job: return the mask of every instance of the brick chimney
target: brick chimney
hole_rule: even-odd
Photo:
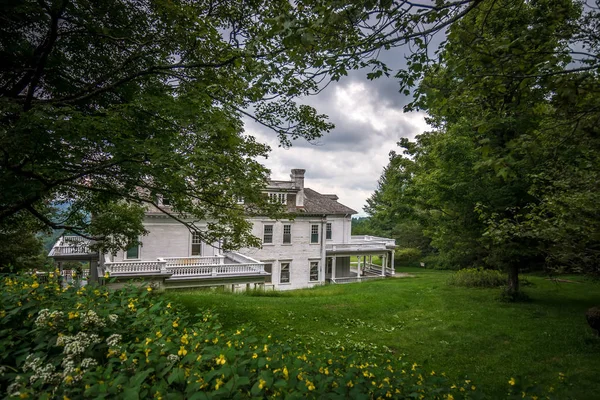
[[[293,187],[298,190],[296,197],[296,207],[304,207],[304,179],[305,169],[292,169],[290,177],[293,183]]]

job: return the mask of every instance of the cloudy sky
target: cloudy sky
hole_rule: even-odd
[[[422,113],[404,113],[402,109],[409,99],[398,92],[399,86],[397,80],[390,78],[383,78],[373,81],[366,80],[366,72],[357,71],[339,82],[334,82],[324,91],[318,95],[302,100],[317,109],[319,113],[327,114],[336,127],[313,145],[304,140],[294,141],[292,147],[288,149],[280,148],[276,134],[252,122],[246,121],[246,132],[255,136],[258,140],[271,146],[272,150],[270,157],[263,162],[272,172],[272,179],[288,179],[292,168],[306,168],[305,185],[321,193],[334,193],[338,195],[341,203],[353,208],[361,215],[365,215],[363,209],[367,199],[374,191],[382,171],[389,161],[389,151],[398,149],[396,144],[401,137],[413,138],[424,131],[427,127]]]

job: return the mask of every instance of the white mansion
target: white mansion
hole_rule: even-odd
[[[49,254],[60,264],[67,260],[90,261],[92,278],[101,277],[107,272],[113,277],[123,281],[140,277],[164,288],[176,288],[210,286],[224,286],[235,291],[251,287],[263,287],[267,289],[283,290],[309,287],[327,282],[336,283],[354,282],[394,274],[393,267],[395,240],[369,236],[351,236],[351,216],[357,212],[338,202],[337,195],[319,193],[304,186],[304,169],[292,169],[290,181],[270,181],[267,191],[269,197],[286,205],[290,219],[283,220],[255,217],[251,218],[253,235],[262,239],[262,248],[245,248],[235,252],[222,252],[218,244],[203,243],[183,225],[157,209],[147,209],[144,225],[150,233],[142,238],[142,244],[116,254],[99,254],[88,251],[89,243],[81,237],[66,236],[59,239]],[[380,266],[371,262],[374,255],[382,261]]]

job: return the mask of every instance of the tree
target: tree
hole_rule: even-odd
[[[598,187],[590,182],[597,182],[600,171],[596,156],[598,148],[597,122],[600,114],[597,107],[597,38],[592,40],[585,22],[598,17],[593,11],[580,17],[581,8],[571,1],[541,1],[527,2],[507,0],[486,2],[450,27],[439,61],[427,68],[412,107],[426,110],[433,130],[418,137],[415,143],[400,143],[406,150],[402,163],[413,165],[401,192],[388,183],[380,192],[391,191],[391,204],[399,203],[425,215],[427,222],[425,231],[447,263],[459,266],[484,265],[507,270],[509,274],[509,292],[517,293],[519,267],[545,263],[566,265],[576,263],[590,271],[597,259],[598,233]],[[379,215],[378,205],[387,211],[394,210],[375,194],[372,210]],[[585,36],[587,49],[573,52],[568,45]],[[585,54],[575,67],[573,54]],[[391,158],[390,167],[399,162]]]
[[[483,0],[438,1],[433,5],[405,1],[341,2],[306,0],[291,3],[287,1],[180,1],[67,0],[17,1],[3,2],[0,29],[0,55],[4,61],[0,71],[0,225],[7,227],[14,218],[33,218],[47,227],[63,229],[97,239],[108,249],[126,246],[144,233],[141,220],[145,206],[155,207],[202,234],[207,242],[226,236],[231,247],[256,244],[243,215],[251,213],[276,215],[277,209],[265,202],[259,191],[266,184],[267,172],[256,160],[268,154],[268,148],[243,134],[242,117],[250,118],[277,132],[282,145],[289,146],[294,138],[315,139],[333,126],[313,108],[293,102],[296,97],[318,93],[332,80],[338,80],[351,69],[369,68],[369,80],[395,72],[377,58],[380,50],[411,44],[416,46],[408,68],[397,73],[405,92],[420,78],[427,63],[430,38],[482,8]],[[169,198],[173,208],[161,207],[160,198]],[[211,220],[206,230],[192,221]],[[57,216],[52,213],[56,205],[68,205]],[[241,197],[247,201],[243,208],[234,200]],[[599,60],[589,57],[591,69]]]
[[[242,116],[248,117],[275,131],[286,147],[296,138],[313,139],[333,128],[314,108],[294,103],[293,98],[318,93],[329,80],[337,80],[351,68],[373,67],[371,78],[390,71],[386,66],[371,56],[376,48],[411,36],[419,21],[439,13],[443,20],[454,6],[459,13],[465,2],[451,3],[442,10],[422,8],[425,13],[418,18],[405,12],[410,3],[345,3],[305,1],[178,1],[152,0],[137,2],[118,0],[29,0],[4,2],[0,30],[0,55],[4,61],[0,75],[0,226],[11,231],[14,218],[32,218],[49,228],[62,229],[96,239],[108,251],[135,242],[144,231],[141,220],[145,207],[152,206],[181,221],[209,242],[226,236],[231,247],[257,244],[244,217],[248,212],[275,215],[277,210],[260,196],[269,172],[255,160],[268,154],[268,148],[243,134]],[[391,20],[402,22],[408,31],[390,27]],[[192,221],[210,220],[207,229],[202,229]],[[172,208],[161,207],[160,198],[169,198]],[[238,197],[247,200],[244,208],[237,204]],[[447,24],[442,20],[434,29],[442,29]],[[369,24],[375,18],[380,28]]]
[[[4,2],[0,29],[1,57],[4,61],[0,74],[0,225],[8,230],[17,219],[32,218],[49,228],[62,229],[100,240],[106,249],[122,247],[137,240],[144,231],[141,220],[145,206],[153,206],[200,232],[208,242],[227,235],[231,246],[256,244],[244,219],[245,213],[275,213],[278,209],[266,202],[260,193],[269,172],[256,161],[268,154],[268,147],[243,134],[242,116],[246,115],[277,131],[284,145],[297,138],[314,139],[333,126],[308,106],[295,104],[292,99],[315,90],[317,84],[308,67],[323,56],[310,50],[313,40],[302,37],[301,29],[285,26],[286,17],[294,10],[289,2],[199,2],[162,1],[132,2],[115,0],[89,1],[48,0]],[[210,220],[208,230],[201,230],[193,221]],[[172,208],[162,207],[162,198],[170,200]],[[245,198],[247,206],[237,204],[237,198]],[[55,205],[64,206],[55,214]]]

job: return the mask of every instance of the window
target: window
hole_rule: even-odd
[[[285,225],[283,225],[283,243],[286,244],[291,244],[291,225],[287,224]]]
[[[282,264],[281,262],[280,275],[280,283],[289,283],[290,281],[290,263],[288,262],[283,262]]]
[[[139,259],[139,245],[135,245],[131,247],[129,247],[126,251],[125,258],[128,259]]]
[[[264,225],[263,242],[264,243],[273,243],[273,225]]]
[[[318,281],[319,279],[319,262],[315,261],[311,262],[310,263],[310,274],[309,279],[311,282]]]
[[[269,202],[274,203],[286,204],[287,202],[287,194],[285,193],[268,193]]]
[[[326,239],[332,239],[332,223],[327,223],[326,226]]]
[[[191,255],[194,256],[200,256],[201,254],[201,236],[199,232],[193,232],[192,234]]]
[[[266,273],[272,274],[272,265],[271,263],[267,263],[264,265],[264,269]],[[266,277],[265,275],[265,283],[272,283],[272,277],[271,275],[267,275]]]
[[[311,234],[310,243],[319,243],[319,225],[311,225]]]
[[[327,258],[326,263],[326,274],[331,274],[332,272],[332,258]]]
[[[163,196],[162,199],[162,205],[165,206],[169,206],[171,205],[171,201],[170,198],[166,197]]]

